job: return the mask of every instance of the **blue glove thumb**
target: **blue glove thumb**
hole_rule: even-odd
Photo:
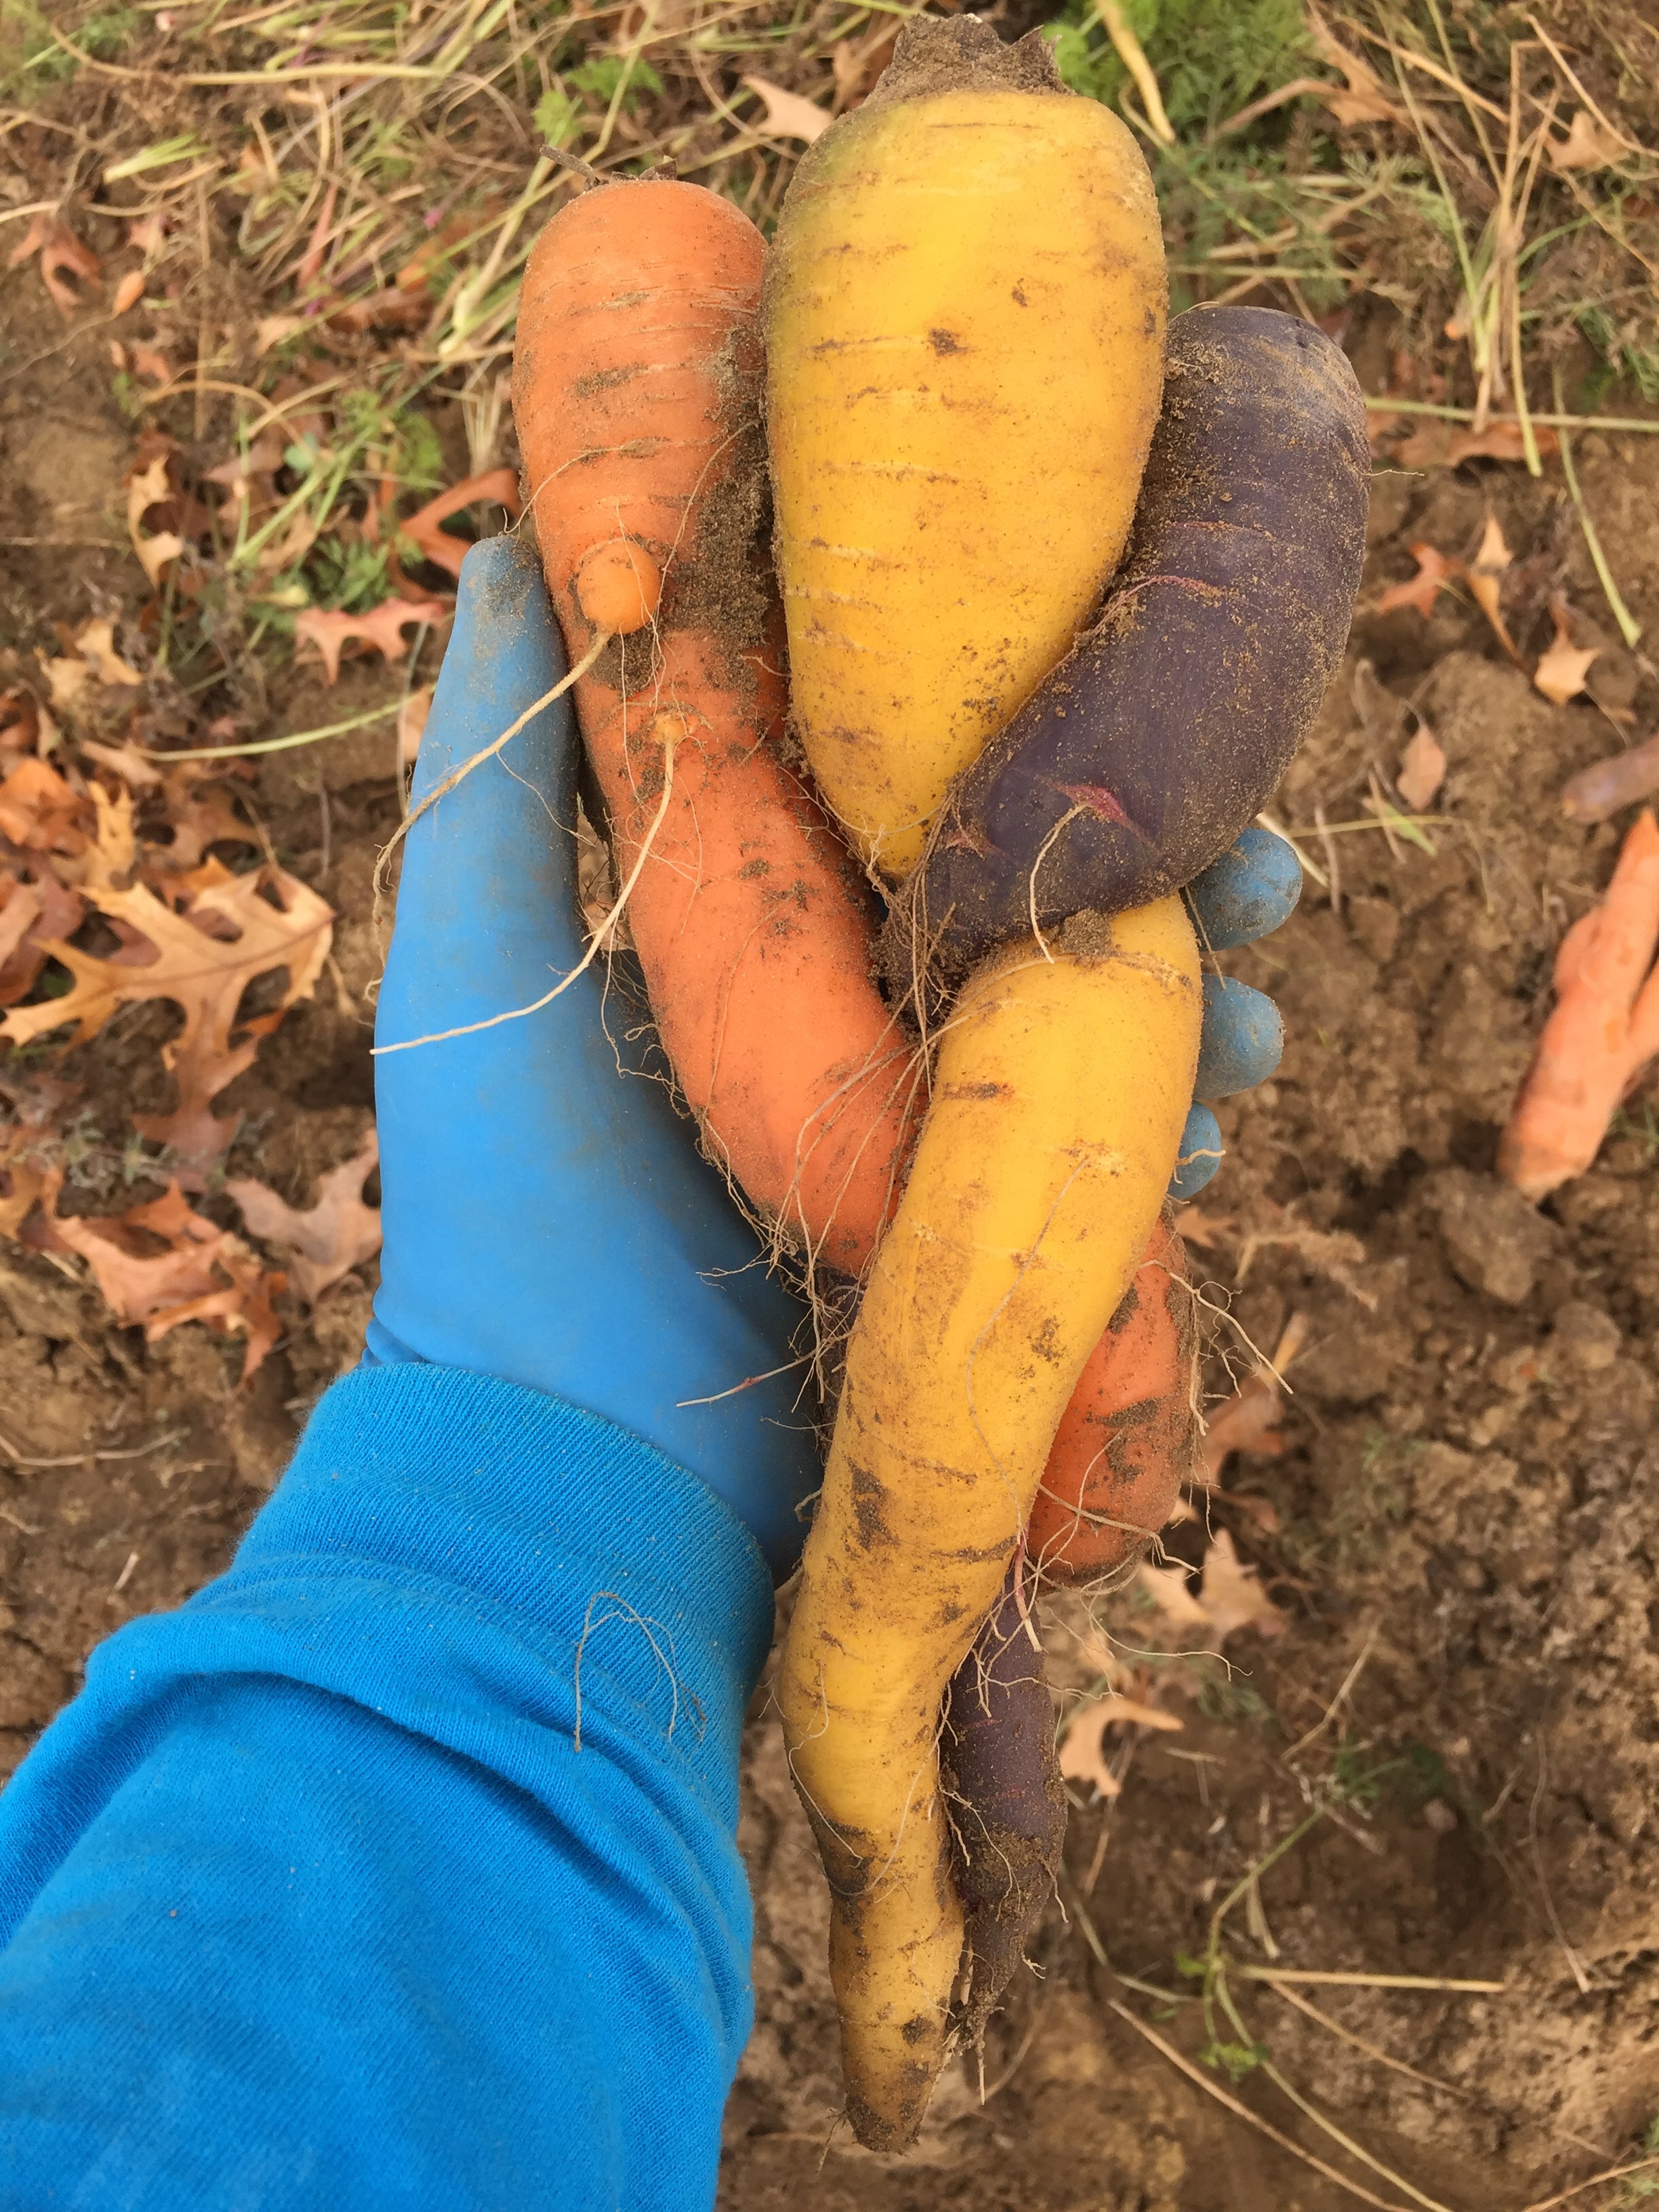
[[[382,1362],[417,1358],[487,1374],[557,1396],[620,1425],[696,1474],[748,1525],[776,1577],[792,1571],[805,1532],[796,1509],[821,1480],[807,1368],[793,1343],[805,1310],[767,1275],[757,1242],[660,1081],[640,1073],[635,1017],[606,996],[603,959],[538,1012],[477,1027],[542,999],[583,959],[574,828],[578,736],[568,696],[534,712],[522,731],[423,813],[406,837],[394,937],[378,1006],[376,1061],[385,1246],[368,1353]],[[421,750],[415,801],[495,739],[562,680],[565,657],[535,556],[514,538],[497,537],[471,551],[462,571],[456,618]]]

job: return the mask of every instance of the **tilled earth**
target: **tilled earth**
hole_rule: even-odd
[[[1650,1444],[1659,1307],[1659,1124],[1636,1098],[1592,1172],[1536,1212],[1492,1177],[1496,1139],[1544,1011],[1553,946],[1607,879],[1620,827],[1572,828],[1557,803],[1566,776],[1652,726],[1659,683],[1607,617],[1560,481],[1480,465],[1377,478],[1367,587],[1346,670],[1273,811],[1290,824],[1355,823],[1420,715],[1449,761],[1432,852],[1370,828],[1303,841],[1328,875],[1284,931],[1228,964],[1279,998],[1291,1041],[1277,1079],[1227,1110],[1228,1164],[1198,1208],[1218,1396],[1295,1314],[1307,1316],[1279,1455],[1236,1459],[1201,1512],[1258,1567],[1288,1622],[1280,1637],[1234,1636],[1222,1667],[1170,1668],[1167,1699],[1184,1726],[1139,1742],[1110,1807],[1078,1790],[1065,1887],[977,2075],[952,2075],[915,2157],[870,2158],[835,2126],[840,2094],[820,1877],[761,1696],[749,1739],[743,1835],[756,1886],[757,2027],[729,2111],[723,2206],[1203,2212],[1354,2201],[1215,2100],[1216,2088],[1388,2203],[1401,2191],[1316,2130],[1261,2065],[1184,2076],[1133,2021],[1192,2063],[1205,2039],[1176,1959],[1201,1949],[1212,1905],[1319,1801],[1333,1808],[1228,1922],[1233,1959],[1370,1978],[1298,1990],[1346,2034],[1234,1972],[1249,2033],[1281,2078],[1428,2200],[1469,2212],[1522,2206],[1630,2154],[1659,2110],[1659,1912],[1647,1875],[1659,1784],[1653,1569],[1659,1462]],[[360,1347],[373,1270],[332,1291],[240,1394],[235,1347],[186,1326],[152,1346],[116,1325],[73,1267],[0,1245],[0,1743],[9,1766],[75,1686],[87,1650],[132,1613],[175,1604],[221,1567],[283,1462],[307,1406]],[[337,966],[222,1102],[247,1115],[232,1164],[305,1204],[368,1123],[369,871],[397,813],[388,739],[374,732],[268,763],[252,791],[276,855],[338,908]],[[121,543],[119,480],[131,447],[91,341],[0,389],[0,644],[50,648],[50,624],[136,604],[143,584]],[[1467,598],[1444,594],[1435,614],[1366,612],[1419,542],[1470,555],[1492,511],[1516,555],[1505,615],[1535,651],[1554,587],[1606,632],[1591,700],[1552,707],[1506,658]],[[72,1210],[130,1203],[116,1172],[130,1111],[167,1102],[155,1052],[171,1017],[151,1007],[66,1060],[93,1131]],[[1659,471],[1651,445],[1584,441],[1582,484],[1638,620],[1659,623]],[[342,718],[385,689],[378,670],[349,671],[333,693],[298,675],[271,696],[270,730]],[[1503,1983],[1497,1994],[1377,1987],[1386,1974]],[[1120,1650],[1133,1647],[1135,1601],[1118,1596],[1102,1615]],[[1080,1682],[1070,1629],[1054,1621],[1055,1674]],[[1173,1531],[1172,1554],[1198,1562],[1204,1517]]]

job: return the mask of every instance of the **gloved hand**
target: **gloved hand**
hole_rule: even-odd
[[[606,999],[603,960],[538,1013],[405,1051],[385,1048],[488,1019],[538,1000],[583,958],[574,830],[579,738],[568,696],[538,714],[499,757],[482,764],[416,823],[406,841],[392,945],[378,1006],[376,1079],[386,1243],[368,1355],[380,1363],[419,1359],[472,1370],[556,1395],[629,1430],[700,1477],[751,1530],[776,1577],[793,1571],[805,1531],[796,1509],[821,1480],[805,1365],[795,1342],[805,1310],[767,1275],[757,1241],[659,1081],[642,1073],[628,1008]],[[495,538],[467,555],[454,624],[421,749],[415,800],[494,739],[565,674],[565,655],[534,553],[514,538]]]
[[[1170,1196],[1181,1202],[1190,1199],[1210,1181],[1219,1167],[1223,1149],[1218,1123],[1206,1102],[1255,1087],[1274,1073],[1283,1049],[1283,1023],[1273,999],[1242,982],[1206,970],[1203,977],[1204,1010],[1194,1105],[1185,1127]],[[1303,885],[1300,863],[1287,841],[1254,824],[1188,886],[1186,896],[1203,951],[1218,951],[1248,944],[1280,927],[1296,906]]]

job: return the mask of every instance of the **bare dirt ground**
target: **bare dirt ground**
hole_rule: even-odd
[[[1544,1013],[1553,948],[1605,884],[1624,823],[1575,829],[1557,804],[1566,776],[1654,726],[1659,677],[1616,640],[1559,474],[1482,462],[1379,474],[1365,588],[1346,669],[1273,810],[1327,876],[1283,931],[1228,964],[1279,999],[1290,1043],[1277,1079],[1224,1110],[1228,1163],[1186,1224],[1213,1313],[1215,1402],[1303,1316],[1279,1451],[1237,1456],[1168,1550],[1195,1570],[1212,1530],[1225,1530],[1284,1616],[1280,1634],[1236,1633],[1221,1660],[1182,1658],[1143,1588],[1110,1600],[1102,1626],[1176,1729],[1115,1729],[1107,1742],[1119,1795],[1076,1787],[1065,1883],[978,2075],[953,2075],[914,2157],[867,2156],[835,2124],[840,2097],[822,1881],[761,1698],[747,1744],[743,1841],[756,1887],[757,2026],[729,2109],[721,2205],[903,2212],[1237,2212],[1404,2203],[1515,2212],[1648,2148],[1659,2101],[1659,1915],[1650,1870],[1659,1780],[1655,1560],[1659,1458],[1651,1442],[1659,1304],[1659,1123],[1638,1096],[1590,1173],[1535,1212],[1492,1175],[1497,1137]],[[7,1771],[76,1686],[87,1650],[131,1614],[178,1603],[222,1566],[279,1471],[315,1394],[358,1353],[374,1276],[370,1262],[309,1310],[288,1299],[283,1340],[244,1392],[237,1346],[185,1325],[153,1343],[118,1324],[74,1263],[0,1243],[0,1746]],[[398,811],[387,726],[264,763],[245,792],[270,853],[337,909],[333,971],[218,1103],[246,1115],[229,1165],[306,1204],[371,1121],[369,872]],[[148,595],[122,526],[136,429],[113,397],[102,332],[65,333],[27,271],[0,280],[0,647],[37,654],[92,615],[135,622]],[[1536,653],[1554,589],[1603,625],[1592,697],[1548,704],[1464,593],[1379,615],[1377,597],[1413,572],[1413,544],[1471,557],[1492,514],[1514,554],[1503,601],[1511,631]],[[65,1212],[109,1212],[156,1188],[121,1181],[129,1114],[168,1103],[155,1052],[177,1017],[150,1006],[50,1068],[80,1091],[81,1165]],[[1659,444],[1595,436],[1579,441],[1581,482],[1636,618],[1659,626]],[[1189,1961],[1205,1948],[1211,1913],[1319,1805],[1324,1815],[1238,1899],[1224,1936],[1248,2044],[1209,2067]],[[1394,775],[1416,714],[1449,761],[1427,846],[1363,827],[1371,775]],[[334,691],[300,667],[274,686],[251,735],[342,718],[386,689],[380,666],[350,662]],[[1062,1686],[1094,1680],[1077,1610],[1054,1609],[1048,1639]],[[1217,2091],[1336,2171],[1324,2175],[1217,2101]],[[1629,2209],[1648,2176],[1638,2173],[1576,2200]],[[1389,2172],[1370,2168],[1297,2109],[1300,2096]],[[1355,1978],[1322,1985],[1249,1979],[1270,1967]],[[1388,1987],[1387,1976],[1499,1984],[1493,1990]],[[203,1210],[234,1226],[230,1201],[210,1191]]]

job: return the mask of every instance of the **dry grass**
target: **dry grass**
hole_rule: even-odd
[[[42,217],[99,255],[108,282],[82,282],[78,326],[106,320],[122,353],[109,373],[146,461],[164,452],[195,559],[161,589],[159,653],[187,703],[159,742],[268,735],[270,689],[307,610],[367,611],[394,592],[429,593],[446,581],[397,527],[432,490],[514,460],[507,385],[520,273],[539,226],[577,180],[548,146],[611,174],[643,174],[665,163],[726,194],[765,227],[774,218],[801,146],[757,82],[836,112],[858,101],[884,66],[908,0],[634,0],[575,11],[526,0],[330,0],[324,6],[209,0],[63,8],[0,1],[0,242],[18,246]],[[1659,39],[1632,7],[1598,8],[1594,40],[1570,1],[1469,9],[1440,0],[1357,0],[1346,14],[1286,0],[1126,0],[1107,22],[1091,0],[1070,0],[1048,27],[1064,76],[1079,89],[1116,102],[1143,136],[1164,207],[1177,302],[1261,300],[1344,327],[1373,386],[1400,394],[1400,415],[1379,434],[1420,437],[1424,409],[1492,421],[1534,461],[1554,381],[1569,411],[1659,399],[1659,161],[1652,158]],[[1042,21],[1042,0],[997,0],[989,12],[1012,35]],[[114,318],[104,304],[130,269],[143,276],[139,305]],[[0,353],[0,379],[42,365],[21,349]],[[222,488],[240,459],[247,496]]]

